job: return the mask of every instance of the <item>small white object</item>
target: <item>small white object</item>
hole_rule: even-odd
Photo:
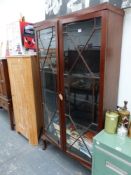
[[[81,33],[82,31],[82,29],[78,29],[78,33]]]
[[[119,136],[123,137],[127,136],[127,132],[128,132],[127,128],[125,128],[123,124],[118,128],[117,133]]]
[[[101,3],[109,2],[109,0],[101,0]]]
[[[116,119],[112,118],[110,119],[113,121]]]
[[[99,145],[101,143],[98,141],[96,141],[96,144]]]
[[[122,151],[123,150],[119,147],[114,148],[118,151]]]

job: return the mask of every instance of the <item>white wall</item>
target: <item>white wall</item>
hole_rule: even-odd
[[[119,89],[118,104],[123,105],[123,101],[126,100],[129,102],[128,107],[128,108],[131,112],[131,8],[125,10],[125,15],[124,19],[123,32],[122,46],[121,59],[120,79],[119,85]]]
[[[21,15],[25,16],[25,20],[28,22],[32,22],[32,23],[41,21],[45,19],[44,6],[44,0],[0,0],[0,40],[4,38],[5,38],[6,23],[7,24],[8,24],[19,20]]]
[[[44,0],[20,0],[22,1],[16,0],[10,0],[12,1],[6,0],[0,0],[0,40],[4,38],[5,38],[5,28],[6,24],[8,24],[12,22],[17,21],[21,18],[20,17],[21,13],[24,17],[25,16],[26,21],[32,22],[36,22],[41,21],[45,19],[44,6]],[[121,64],[120,79],[119,88],[118,103],[119,105],[123,105],[123,101],[126,100],[129,102],[128,107],[131,112],[131,65],[131,8],[125,10],[124,24],[123,29],[122,51],[121,60]]]

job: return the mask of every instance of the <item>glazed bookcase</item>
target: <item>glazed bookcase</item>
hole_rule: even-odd
[[[40,64],[41,79],[43,99],[44,123],[43,139],[45,148],[46,148],[46,140],[56,145],[65,152],[74,158],[78,160],[84,165],[89,168],[91,167],[92,159],[92,138],[103,128],[104,120],[104,112],[108,109],[113,109],[117,106],[117,101],[119,77],[120,64],[121,44],[122,34],[123,14],[124,16],[123,10],[119,9],[108,4],[106,3],[100,5],[82,10],[56,19],[43,21],[35,24],[37,47]]]

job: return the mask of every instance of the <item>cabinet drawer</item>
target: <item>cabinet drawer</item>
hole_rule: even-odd
[[[126,160],[121,157],[116,156],[118,155],[113,154],[107,150],[106,150],[101,147],[97,145],[95,145],[94,148],[94,170],[98,172],[98,171],[102,171],[101,172],[100,174],[97,173],[97,175],[129,175],[131,174],[131,162],[130,162]]]

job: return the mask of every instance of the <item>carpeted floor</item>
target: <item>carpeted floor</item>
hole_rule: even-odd
[[[25,138],[14,131],[10,131],[9,120],[8,115],[6,111],[2,110],[0,110],[0,175],[91,175],[91,173],[85,168],[81,165],[76,160],[72,159],[62,152],[56,147],[50,144],[47,149],[43,152],[41,143],[37,146],[33,146],[29,144],[27,140]]]

